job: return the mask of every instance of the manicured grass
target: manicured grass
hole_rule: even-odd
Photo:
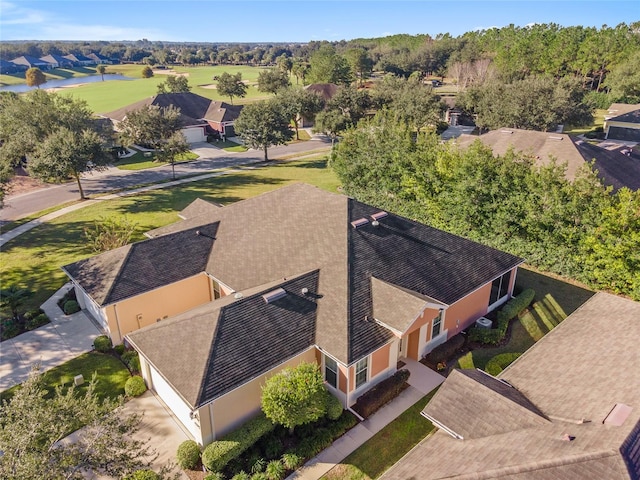
[[[77,391],[81,393],[85,392],[88,384],[95,372],[97,377],[95,392],[98,398],[115,398],[124,394],[124,384],[130,376],[129,371],[121,361],[113,356],[93,351],[81,355],[63,364],[53,368],[44,373],[43,381],[48,393],[45,398],[52,398],[55,387],[63,385],[68,386],[72,385],[74,377],[80,374],[84,376],[85,382],[83,386],[77,387]],[[0,394],[0,400],[9,399],[19,387],[15,386]]]
[[[365,480],[378,478],[426,436],[434,430],[434,426],[419,413],[425,406],[435,393],[434,390],[404,412],[395,420],[385,427],[368,441],[321,478],[325,480]]]
[[[140,170],[162,166],[168,164],[168,162],[163,162],[155,160],[153,155],[150,157],[146,157],[141,151],[132,156],[118,160],[115,165],[121,170]],[[192,152],[185,152],[177,157],[177,162],[184,162],[194,160],[199,156]]]
[[[248,150],[248,148],[241,144],[228,140],[223,141],[215,141],[211,142],[211,145],[222,149],[228,152],[244,152]]]
[[[140,78],[143,65],[109,65],[106,72],[117,73],[136,78],[130,81],[114,80],[109,81],[107,74],[104,81],[84,85],[71,89],[63,94],[86,100],[92,110],[97,113],[104,113],[109,112],[156,94],[157,90],[157,85],[167,79],[165,74],[157,74],[148,79]],[[188,73],[189,83],[192,87],[192,92],[210,99],[229,102],[229,98],[221,96],[216,89],[204,88],[200,85],[214,84],[213,76],[226,72],[234,74],[241,71],[244,80],[251,84],[257,80],[258,75],[262,68],[241,66],[210,66],[208,67],[173,67],[177,73]],[[270,96],[256,90],[255,85],[250,85],[247,91],[247,96],[243,99],[234,98],[234,104],[242,104]]]
[[[298,129],[298,135],[299,139],[297,141],[295,138],[290,142],[288,143],[296,143],[298,142],[307,141],[311,139],[311,137],[307,131],[302,129]]]
[[[302,161],[271,164],[267,166],[243,170],[223,176],[102,202],[67,214],[31,230],[4,245],[0,254],[0,277],[5,285],[15,284],[27,286],[36,293],[23,308],[27,310],[38,307],[69,280],[59,267],[94,255],[88,246],[84,234],[84,228],[99,218],[124,216],[137,225],[134,241],[145,239],[144,232],[179,220],[177,213],[198,197],[224,204],[228,204],[272,190],[293,182],[306,182],[330,191],[336,191],[339,183],[333,171],[327,168],[324,155]]]
[[[525,267],[519,267],[516,284],[519,289],[532,288],[536,291],[536,296],[532,307],[517,319],[512,321],[511,332],[511,337],[508,343],[504,346],[488,348],[480,348],[466,354],[460,358],[456,367],[461,368],[479,368],[484,369],[488,361],[496,355],[503,353],[523,353],[592,296],[594,292],[573,283],[545,274],[539,273]]]
[[[594,113],[594,120],[592,124],[584,126],[579,126],[565,125],[562,133],[577,135],[587,133],[593,130],[598,127],[603,127],[604,123],[604,116],[608,111],[604,109],[597,109]]]

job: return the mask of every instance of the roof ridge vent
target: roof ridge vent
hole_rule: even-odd
[[[556,136],[552,135],[547,137],[549,138],[547,139],[561,141],[565,138],[561,136]]]
[[[278,288],[263,295],[262,296],[263,300],[268,304],[275,302],[277,300],[282,298],[287,295],[287,292],[282,288]]]
[[[369,220],[363,217],[364,218],[360,218],[351,222],[351,226],[356,229],[365,225],[369,223]]]

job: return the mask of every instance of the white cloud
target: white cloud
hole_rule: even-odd
[[[2,16],[1,23],[4,25],[26,25],[41,24],[45,22],[47,18],[46,13],[38,10],[23,7],[11,2],[0,1],[0,9],[2,12]]]
[[[54,25],[47,25],[41,28],[37,38],[41,40],[103,40],[107,41],[130,40],[138,40],[144,38],[151,40],[178,41],[173,39],[171,35],[167,32],[154,29],[144,29],[121,27],[109,25],[83,25],[59,23]]]

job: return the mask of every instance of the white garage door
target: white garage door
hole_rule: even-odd
[[[182,130],[187,142],[190,143],[194,143],[206,141],[206,138],[204,134],[204,129],[199,127],[194,128],[186,128]]]
[[[202,443],[202,438],[200,428],[190,417],[191,410],[157,371],[149,364],[152,387],[153,389],[163,401],[172,411],[177,418],[192,435],[198,443]]]

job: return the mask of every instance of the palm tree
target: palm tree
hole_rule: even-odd
[[[96,68],[97,73],[101,74],[102,80],[103,82],[104,80],[104,74],[106,70],[106,67],[103,65],[98,65]]]
[[[21,288],[14,284],[7,288],[0,290],[0,306],[7,307],[11,310],[12,316],[15,321],[19,321],[19,309],[23,304],[24,300],[33,295],[33,292],[25,288]]]

